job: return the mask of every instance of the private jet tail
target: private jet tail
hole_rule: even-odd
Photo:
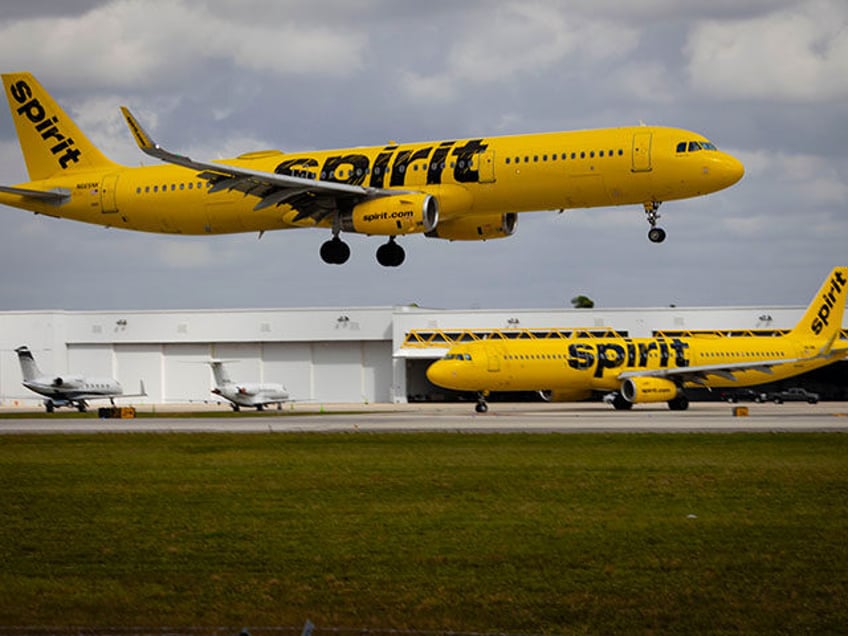
[[[22,346],[15,349],[18,356],[24,382],[30,381],[43,376],[31,352],[27,346]]]
[[[846,292],[848,292],[848,267],[836,267],[831,273],[812,300],[800,322],[793,328],[789,335],[806,341],[819,342],[828,349],[839,336],[842,327],[842,323],[846,302]]]
[[[100,169],[117,165],[105,156],[86,136],[32,75],[25,73],[2,74],[5,90],[31,182],[74,171]]]
[[[209,362],[215,379],[215,383],[217,387],[222,387],[231,384],[232,382],[227,371],[224,366],[224,361],[222,360],[213,359]]]

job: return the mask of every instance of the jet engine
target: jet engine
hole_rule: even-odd
[[[511,236],[516,231],[517,223],[517,213],[512,213],[495,214],[459,216],[444,221],[431,231],[425,233],[428,237],[452,240],[486,240]]]
[[[646,377],[632,377],[624,380],[621,387],[621,395],[628,401],[632,403],[648,403],[667,402],[675,399],[679,397],[680,391],[677,385],[673,382],[664,378]]]
[[[357,205],[350,212],[341,214],[342,230],[370,235],[394,236],[415,233],[429,232],[437,226],[439,217],[439,208],[437,200],[432,195],[422,194],[402,194],[367,200]]]

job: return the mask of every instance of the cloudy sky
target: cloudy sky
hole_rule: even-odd
[[[848,264],[848,4],[841,0],[641,0],[491,1],[303,0],[15,0],[4,2],[0,20],[0,56],[4,72],[31,70],[110,158],[128,165],[152,164],[134,145],[117,107],[126,103],[164,147],[202,159],[216,159],[266,147],[294,151],[409,141],[651,123],[697,130],[744,162],[747,176],[732,188],[707,197],[663,204],[661,223],[670,236],[661,246],[649,243],[641,206],[521,215],[514,237],[482,243],[453,243],[416,236],[404,237],[408,260],[398,269],[379,267],[373,254],[383,239],[344,235],[354,254],[344,267],[324,265],[317,251],[330,232],[313,229],[216,237],[177,237],[109,230],[0,207],[0,310],[351,306],[408,304],[449,308],[567,308],[573,295],[587,294],[600,306],[804,305],[833,266]],[[7,108],[0,113],[0,183],[14,184],[28,179]]]

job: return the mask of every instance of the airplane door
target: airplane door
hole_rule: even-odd
[[[105,214],[116,213],[118,212],[116,192],[117,186],[118,174],[110,174],[103,177],[101,185],[101,212]]]
[[[652,132],[639,132],[634,134],[633,138],[632,157],[632,172],[647,172],[652,170],[651,159]]]
[[[498,350],[496,348],[490,347],[487,351],[487,358],[488,368],[487,366],[489,372],[500,372],[500,358]]]
[[[491,183],[495,182],[495,165],[494,150],[488,150],[477,155],[479,180],[480,183]]]

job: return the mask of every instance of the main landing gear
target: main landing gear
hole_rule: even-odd
[[[320,249],[320,256],[325,263],[332,264],[344,264],[349,259],[351,251],[347,243],[340,239],[338,235],[334,235],[333,238],[323,243]],[[397,244],[394,235],[388,241],[377,249],[376,256],[378,263],[385,267],[398,267],[405,261],[405,252],[403,248]]]
[[[649,223],[651,227],[648,233],[649,240],[654,243],[662,243],[666,237],[666,233],[664,229],[656,226],[657,220],[660,216],[658,210],[661,202],[657,201],[653,201],[644,204],[644,209]]]

